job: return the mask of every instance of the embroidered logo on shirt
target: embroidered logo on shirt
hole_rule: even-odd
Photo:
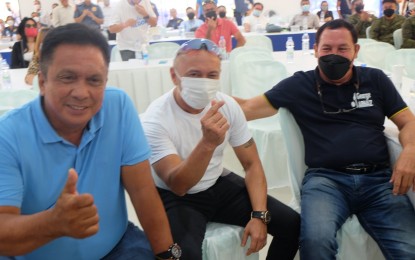
[[[353,101],[351,102],[351,106],[354,107],[356,107],[355,101],[359,102],[358,103],[358,107],[360,108],[367,107],[371,107],[373,106],[373,102],[371,99],[371,93],[358,93],[360,94],[354,93],[353,97]]]

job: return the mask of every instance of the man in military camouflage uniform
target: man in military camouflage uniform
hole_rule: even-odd
[[[393,39],[393,32],[398,29],[400,29],[402,25],[405,20],[405,17],[401,15],[395,13],[396,9],[396,0],[383,0],[382,4],[383,6],[383,12],[384,16],[378,19],[373,22],[370,31],[370,38],[387,43],[394,44]]]
[[[401,48],[415,48],[415,16],[410,16],[412,17],[407,18],[403,24],[402,27],[403,44],[402,44]]]
[[[367,28],[372,25],[373,21],[378,18],[377,17],[363,10],[364,9],[364,5],[363,0],[353,0],[352,3],[352,7],[355,12],[353,15],[349,16],[348,21],[354,26],[359,38],[367,38],[366,31]]]

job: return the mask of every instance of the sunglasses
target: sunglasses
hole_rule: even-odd
[[[177,56],[180,54],[193,50],[205,50],[210,52],[216,55],[217,56],[221,57],[221,52],[218,46],[213,42],[207,39],[203,39],[197,38],[199,39],[193,39],[186,42],[182,44],[177,52]]]
[[[33,24],[25,24],[25,28],[37,28],[37,25]]]
[[[359,108],[359,103],[357,99],[357,98],[359,95],[359,83],[354,83],[355,93],[354,91],[353,98],[352,107],[350,108],[339,108],[337,107],[329,109],[324,105],[323,96],[323,95],[320,84],[318,81],[316,86],[318,95],[320,99],[320,101],[322,108],[324,114],[329,114],[333,115],[334,114],[347,113]]]

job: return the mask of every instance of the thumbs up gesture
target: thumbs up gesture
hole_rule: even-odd
[[[74,169],[70,169],[68,173],[68,178],[60,196],[57,201],[55,207],[50,210],[52,210],[53,220],[60,231],[58,236],[68,236],[76,238],[83,238],[88,237],[97,233],[99,228],[99,218],[96,206],[95,206],[93,198],[91,194],[79,194],[76,187],[78,178],[78,174]]]

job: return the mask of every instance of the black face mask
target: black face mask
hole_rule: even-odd
[[[214,11],[210,11],[205,14],[206,17],[211,19],[216,20],[217,16],[217,13]]]
[[[318,59],[318,65],[319,67],[325,75],[325,76],[331,80],[338,80],[344,77],[350,67],[351,61],[346,58],[342,56],[333,54],[328,54],[330,55],[323,56]]]
[[[355,11],[358,13],[359,13],[364,9],[364,5],[358,5],[355,7]]]
[[[395,10],[391,9],[385,9],[383,12],[386,17],[391,17],[395,12]]]
[[[188,13],[187,16],[189,19],[190,20],[194,19],[195,15],[195,13]]]
[[[222,11],[223,12],[219,12],[219,17],[221,18],[225,18],[226,16],[226,12]]]

